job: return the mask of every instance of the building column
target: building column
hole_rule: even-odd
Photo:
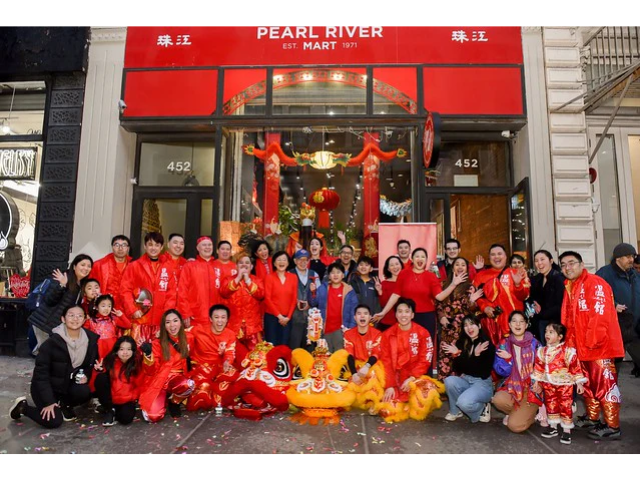
[[[587,268],[593,271],[596,267],[596,251],[592,205],[591,198],[592,194],[588,170],[588,143],[585,114],[581,110],[584,103],[581,97],[558,111],[554,111],[566,102],[580,96],[584,91],[580,58],[581,38],[577,27],[543,27],[543,37],[548,106],[549,112],[548,117],[553,186],[557,248],[559,252],[573,250],[581,254]]]
[[[84,103],[73,238],[73,254],[85,253],[97,259],[110,252],[110,240],[115,235],[130,232],[133,185],[130,180],[134,175],[135,153],[135,136],[120,127],[118,104],[121,94],[126,32],[124,28],[91,28],[89,58]]]
[[[522,37],[527,116],[527,124],[518,134],[513,142],[514,152],[514,177],[516,184],[528,176],[530,180],[530,197],[532,236],[532,250],[545,249],[557,254],[554,222],[554,210],[551,157],[549,149],[549,126],[542,31],[542,27],[522,27]],[[533,268],[533,258],[529,263]]]

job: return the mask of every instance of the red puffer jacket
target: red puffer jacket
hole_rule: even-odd
[[[120,405],[138,400],[143,376],[141,367],[138,375],[133,376],[127,381],[126,377],[122,371],[124,366],[122,362],[119,358],[116,357],[113,368],[110,372],[111,388],[112,402],[116,405]],[[132,359],[128,361],[134,361]]]

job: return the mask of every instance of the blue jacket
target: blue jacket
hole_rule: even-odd
[[[343,300],[343,318],[342,325],[348,329],[356,326],[355,319],[355,309],[358,304],[358,299],[356,294],[349,285],[344,284],[343,291],[348,290]],[[328,287],[327,283],[323,283],[318,289],[315,298],[312,297],[310,301],[310,305],[320,309],[323,320],[326,320],[326,315],[328,295]],[[323,331],[325,324],[323,321]]]
[[[624,272],[613,260],[610,264],[599,269],[596,274],[605,280],[610,286],[613,292],[615,303],[625,305],[633,315],[635,325],[637,325],[640,319],[640,277],[633,267],[630,271]]]

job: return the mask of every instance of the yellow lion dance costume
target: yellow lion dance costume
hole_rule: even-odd
[[[425,420],[429,414],[443,405],[439,395],[444,394],[445,390],[444,384],[426,375],[424,375],[409,384],[408,401],[402,401],[397,398],[390,402],[384,402],[380,401],[374,406],[374,411],[380,415],[387,423],[391,423],[404,421],[410,418],[416,420]]]
[[[356,394],[348,388],[345,376],[348,354],[345,350],[339,350],[330,355],[325,347],[319,347],[311,354],[303,349],[295,349],[292,353],[292,365],[295,373],[299,368],[301,379],[291,381],[287,394],[287,398],[291,404],[302,409],[301,413],[294,415],[291,419],[302,424],[307,423],[315,425],[322,421],[326,424],[335,424],[339,422],[340,418],[339,414],[341,410],[349,408],[354,402],[356,398]]]

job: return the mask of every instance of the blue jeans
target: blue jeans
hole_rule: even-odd
[[[264,326],[265,340],[271,343],[275,346],[282,345],[288,345],[289,343],[292,325],[292,321],[289,321],[286,326],[279,325],[278,318],[268,313],[265,313],[264,318]]]
[[[493,394],[493,387],[491,377],[484,379],[466,375],[462,375],[461,377],[449,376],[444,381],[447,394],[449,398],[449,406],[451,414],[458,415],[461,411],[469,417],[472,423],[478,422],[481,415],[486,404],[490,402]]]

